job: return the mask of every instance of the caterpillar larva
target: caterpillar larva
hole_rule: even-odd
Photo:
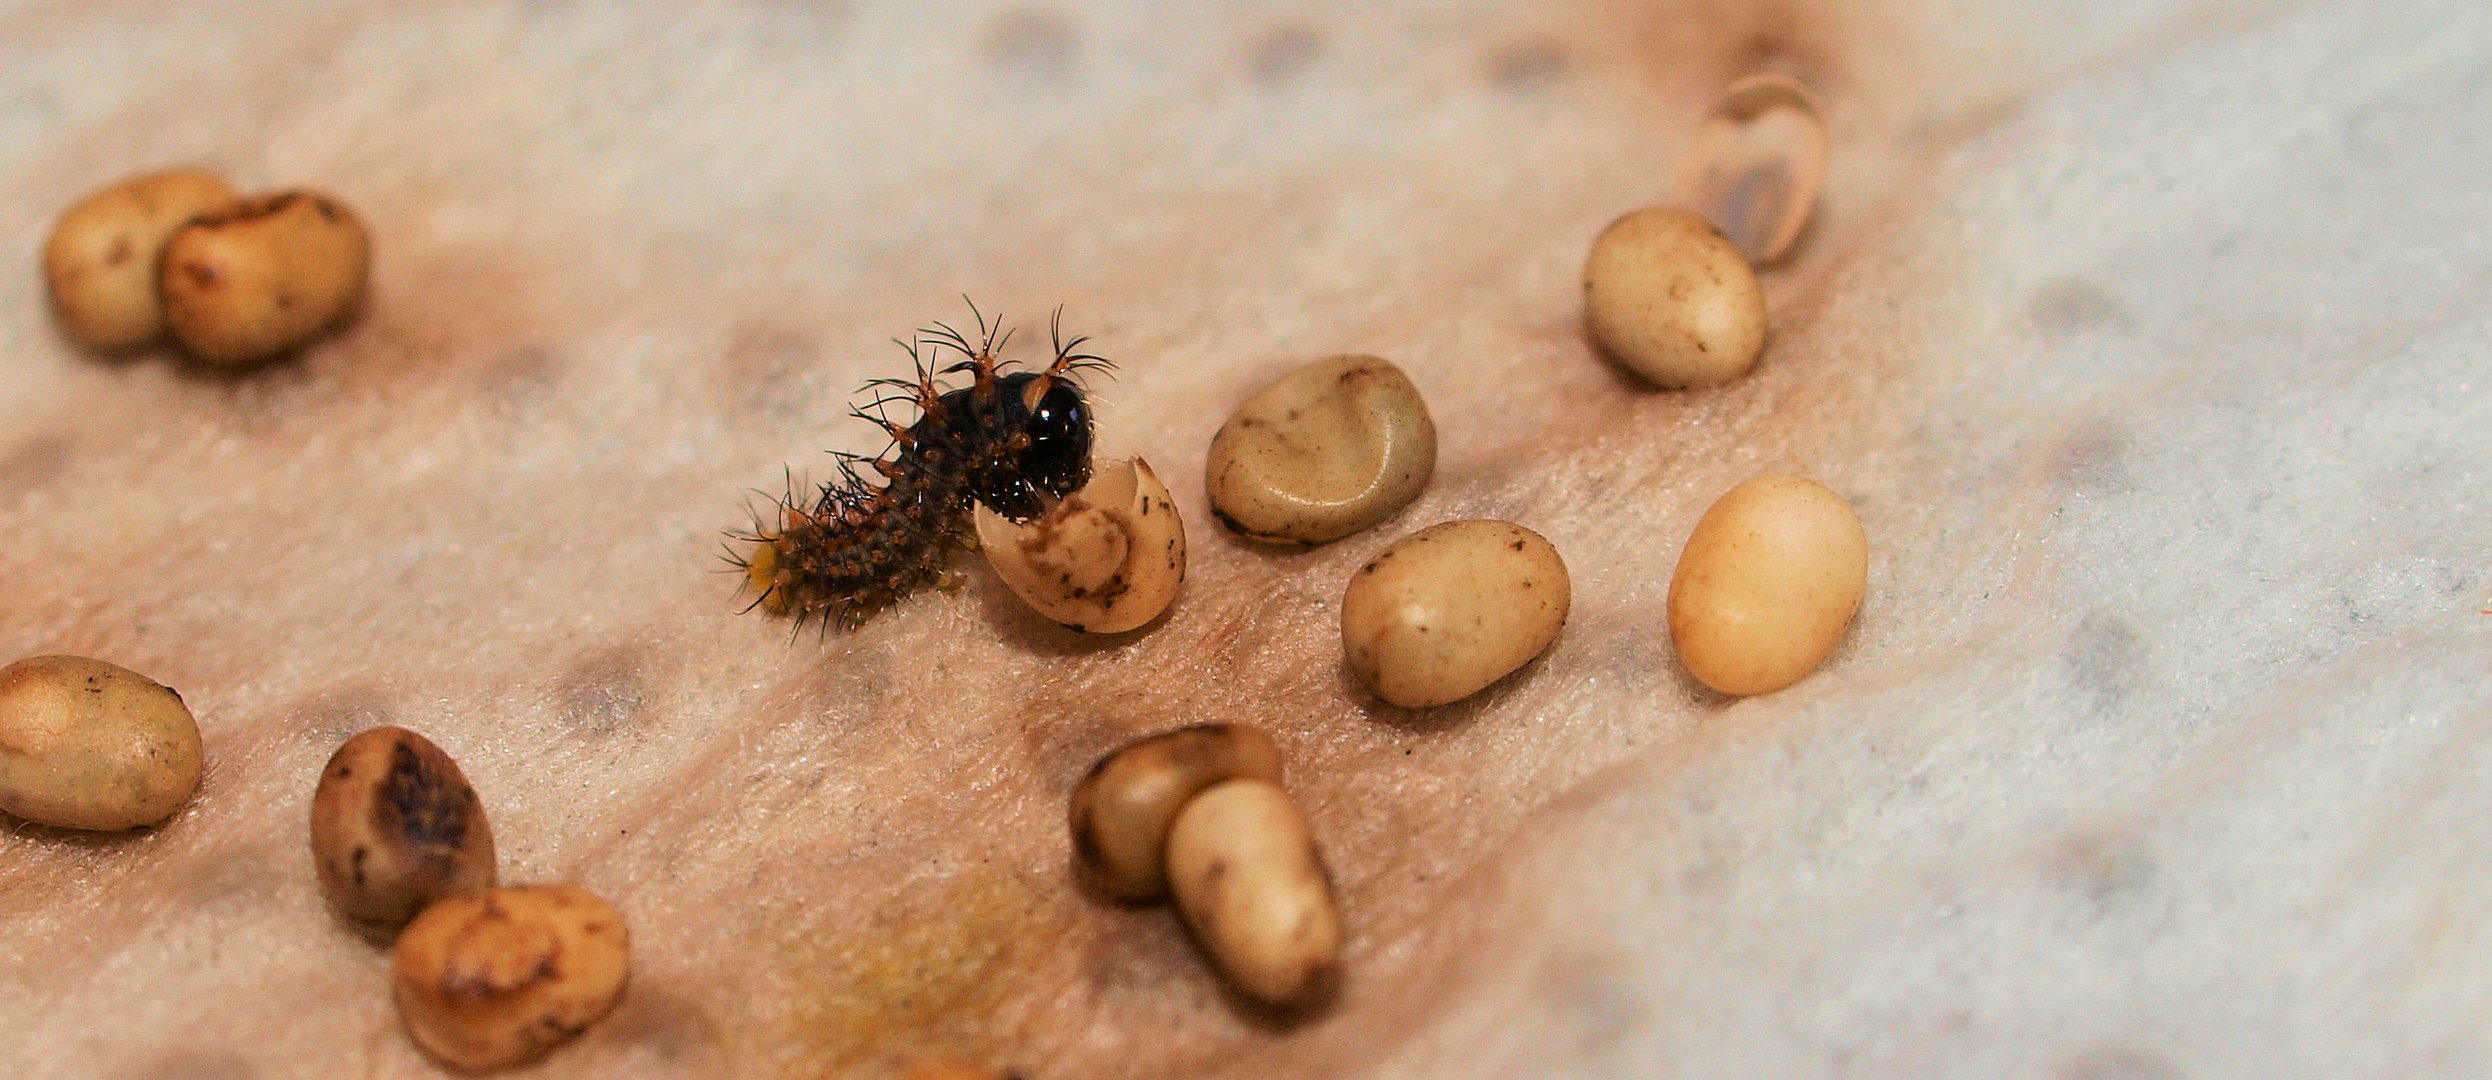
[[[838,454],[840,476],[803,500],[792,488],[775,502],[778,520],[730,536],[747,547],[729,556],[759,593],[754,606],[804,622],[818,620],[848,629],[924,585],[955,586],[959,576],[946,567],[951,551],[975,546],[969,512],[974,502],[1016,521],[1029,521],[1089,481],[1092,438],[1091,414],[1078,374],[1112,364],[1081,349],[1084,337],[1062,338],[1059,318],[1050,322],[1054,358],[1043,370],[1010,372],[998,354],[1012,336],[999,317],[992,325],[972,304],[977,340],[938,322],[900,344],[912,357],[914,379],[877,379],[866,385],[880,396],[850,414],[884,428],[892,443],[876,457]],[[919,415],[906,425],[883,416],[884,407],[911,404]],[[943,386],[942,377],[966,373],[972,381],[959,389]],[[959,361],[936,370],[946,351],[959,353]]]

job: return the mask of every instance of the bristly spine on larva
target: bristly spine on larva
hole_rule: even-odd
[[[963,578],[947,566],[953,550],[976,547],[969,511],[976,502],[1017,521],[1031,520],[1089,480],[1090,424],[1079,373],[1114,366],[1101,357],[1080,351],[1087,338],[1061,336],[1061,308],[1051,322],[1052,361],[1041,371],[1015,372],[997,355],[1012,337],[1000,317],[991,322],[971,303],[977,338],[937,321],[899,344],[912,358],[913,379],[875,379],[865,386],[878,396],[849,414],[883,428],[892,442],[874,457],[834,452],[840,476],[801,500],[793,482],[773,502],[776,525],[757,518],[748,531],[729,534],[744,550],[729,549],[728,558],[758,593],[751,605],[772,613],[849,630],[924,585],[955,589]],[[884,414],[895,403],[914,406],[916,419],[903,425]],[[968,386],[948,389],[940,379],[964,372],[972,377]],[[959,362],[936,369],[945,351],[960,353]]]

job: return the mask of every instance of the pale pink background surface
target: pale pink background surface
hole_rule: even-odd
[[[63,650],[114,659],[178,687],[198,711],[212,765],[199,801],[162,831],[102,841],[20,826],[0,838],[0,1076],[210,1078],[428,1075],[388,1005],[386,963],[322,910],[303,840],[315,772],[346,734],[384,721],[423,729],[460,758],[491,809],[506,880],[583,883],[624,908],[637,951],[627,1003],[537,1076],[892,1076],[905,1061],[954,1054],[1052,1077],[2450,1077],[2492,1074],[2492,693],[2487,693],[2492,477],[2492,7],[2436,2],[1248,4],[173,4],[0,0],[0,657]],[[959,293],[1028,320],[1058,304],[1123,370],[1101,393],[1104,443],[1157,465],[1191,524],[1192,577],[1165,623],[1141,636],[1086,642],[1026,614],[987,575],[828,641],[743,615],[713,555],[747,488],[877,442],[840,414],[860,380],[896,372],[888,337],[961,312]],[[299,364],[241,380],[77,354],[51,328],[33,264],[54,213],[124,172],[182,161],[339,192],[374,224],[379,262],[372,310]],[[1351,979],[1322,1017],[1278,1028],[1236,1010],[1165,911],[1104,908],[1073,888],[1061,821],[1067,790],[1094,756],[1133,734],[1204,719],[1273,729],[1341,887]],[[1591,234],[1661,188],[1709,93],[1767,63],[1809,78],[1832,111],[1835,175],[1798,261],[1767,278],[1776,338],[1751,379],[1692,395],[1639,390],[1586,349],[1575,277]],[[1679,542],[1714,495],[1761,469],[1806,470],[1855,501],[1874,544],[1868,608],[1829,666],[1789,692],[1737,703],[1702,694],[1669,660],[1662,602]],[[1203,449],[1228,407],[1288,365],[1344,349],[1393,357],[1427,393],[1444,440],[1436,485],[1387,527],[1305,554],[1260,551],[1223,535],[1202,502]],[[1576,612],[1550,655],[1475,701],[1418,715],[1372,705],[1342,673],[1334,611],[1345,576],[1394,535],[1455,516],[1504,516],[1549,536],[1574,569]]]

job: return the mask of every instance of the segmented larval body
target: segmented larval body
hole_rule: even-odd
[[[1055,334],[1055,358],[1044,370],[1012,372],[997,355],[1011,334],[980,317],[977,342],[939,322],[905,343],[915,367],[914,380],[877,380],[868,386],[885,394],[851,414],[883,427],[893,442],[876,458],[840,455],[840,476],[801,501],[792,490],[776,501],[777,521],[734,536],[750,548],[731,556],[759,594],[754,606],[797,619],[852,627],[927,584],[950,587],[959,579],[947,566],[953,550],[975,546],[969,511],[977,503],[1016,521],[1028,521],[1088,481],[1092,433],[1089,407],[1078,373],[1110,365]],[[892,404],[908,404],[919,414],[905,426],[881,414]],[[962,360],[936,372],[929,361],[947,350],[961,353]],[[965,372],[972,379],[968,386],[947,389],[938,379]]]

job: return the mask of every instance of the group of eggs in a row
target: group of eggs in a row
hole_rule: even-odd
[[[1601,350],[1654,383],[1671,388],[1718,386],[1750,370],[1767,340],[1767,310],[1754,267],[1782,258],[1800,233],[1824,171],[1823,128],[1813,99],[1791,79],[1766,75],[1735,84],[1688,158],[1682,206],[1650,207],[1621,216],[1595,239],[1583,273],[1586,324]],[[1434,475],[1438,434],[1416,384],[1381,357],[1347,354],[1301,367],[1252,394],[1221,426],[1207,454],[1205,489],[1217,517],[1239,535],[1274,543],[1316,546],[1378,525],[1417,499]],[[1671,635],[1685,669],[1714,690],[1745,696],[1783,688],[1815,668],[1842,638],[1866,591],[1867,539],[1848,503],[1820,483],[1803,477],[1765,474],[1723,494],[1687,538],[1668,598]],[[1427,527],[1388,546],[1353,575],[1340,602],[1341,633],[1348,664],[1383,700],[1406,707],[1436,706],[1472,695],[1526,664],[1555,641],[1573,599],[1566,565],[1546,538],[1513,522],[1465,519]],[[1073,628],[1106,634],[1145,626],[1172,602],[1184,571],[1184,532],[1165,487],[1142,460],[1102,465],[1090,485],[1041,522],[1021,526],[982,508],[976,518],[983,549],[1002,579],[1037,610]]]
[[[372,244],[362,220],[340,201],[321,192],[296,189],[243,197],[216,174],[194,169],[177,169],[129,177],[91,193],[62,214],[45,245],[41,266],[52,306],[63,331],[85,348],[106,352],[134,352],[170,337],[189,355],[214,367],[241,368],[286,355],[347,320],[362,303],[369,276]]]
[[[621,911],[592,891],[568,885],[501,885],[493,831],[482,799],[453,758],[418,732],[386,725],[353,735],[325,763],[311,801],[308,844],[321,893],[342,922],[391,953],[393,999],[410,1038],[431,1057],[463,1071],[493,1070],[536,1061],[613,1011],[631,979],[630,937]],[[1172,898],[1223,974],[1248,998],[1279,1009],[1309,1006],[1332,987],[1342,937],[1332,890],[1305,819],[1283,786],[1281,752],[1268,735],[1242,725],[1204,725],[1143,738],[1104,757],[1071,792],[1069,823],[1083,878],[1104,895],[1130,903]],[[86,657],[44,655],[0,668],[0,809],[51,827],[108,832],[161,824],[194,798],[204,770],[197,722],[178,693],[136,672]],[[967,1069],[926,1075],[995,1075]]]
[[[1746,695],[1781,689],[1816,667],[1841,639],[1866,591],[1867,543],[1858,519],[1843,499],[1813,479],[1765,474],[1731,489],[1703,516],[1683,547],[1668,599],[1672,639],[1687,671],[1717,691]],[[1456,520],[1424,528],[1386,547],[1352,576],[1342,596],[1339,623],[1348,664],[1383,700],[1405,707],[1435,706],[1468,697],[1530,662],[1555,640],[1572,604],[1569,570],[1551,543],[1523,525],[1498,520]],[[1294,371],[1247,401],[1214,438],[1206,481],[1214,510],[1235,531],[1264,540],[1312,545],[1356,533],[1399,511],[1423,490],[1435,465],[1435,431],[1416,388],[1400,370],[1377,357],[1345,355]],[[1173,600],[1183,573],[1182,527],[1160,480],[1139,460],[1113,464],[1042,526],[1016,526],[982,510],[978,518],[986,555],[1001,577],[1038,610],[1077,628],[1110,633],[1144,626]],[[1020,542],[1043,527],[1045,543]]]
[[[611,1011],[629,978],[629,937],[620,912],[593,892],[566,885],[498,886],[494,839],[481,801],[455,762],[426,738],[401,728],[381,726],[349,738],[325,765],[311,803],[309,844],[321,891],[344,921],[371,940],[392,947],[394,998],[410,1037],[433,1057],[464,1070],[492,1069],[533,1060]],[[195,797],[205,768],[198,723],[179,693],[139,673],[96,659],[60,655],[30,657],[0,668],[0,811],[47,827],[114,833],[163,823]]]

